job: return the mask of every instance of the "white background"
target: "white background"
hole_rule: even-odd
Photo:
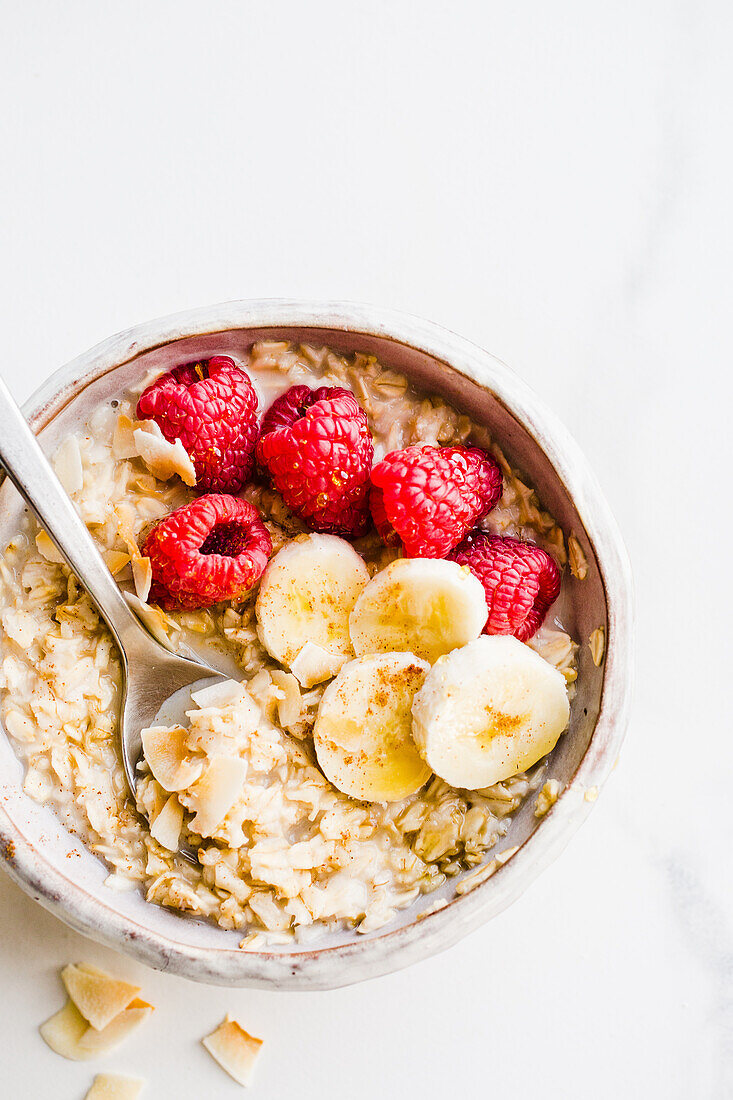
[[[514,366],[568,424],[586,451],[617,514],[633,559],[638,595],[638,681],[633,719],[621,761],[589,820],[561,858],[509,911],[441,957],[360,987],[313,995],[216,990],[153,973],[77,937],[0,877],[0,1097],[82,1100],[92,1069],[61,1061],[42,1044],[35,1028],[62,1001],[57,967],[84,958],[139,979],[159,1009],[151,1024],[108,1062],[108,1067],[147,1076],[150,1099],[239,1096],[196,1041],[229,1010],[266,1042],[253,1095],[267,1098],[501,1096],[516,1100],[721,1099],[733,1095],[733,940],[731,902],[731,714],[723,685],[730,684],[731,422],[731,5],[725,0],[379,2],[99,3],[3,2],[0,7],[2,374],[22,400],[53,369],[97,341],[140,320],[217,300],[270,296],[355,299],[404,309],[439,321],[483,345]]]

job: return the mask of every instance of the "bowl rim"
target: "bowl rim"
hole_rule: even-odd
[[[582,451],[562,422],[506,364],[470,341],[437,324],[406,313],[352,302],[265,299],[228,302],[189,310],[139,324],[110,337],[52,373],[22,407],[34,430],[40,430],[91,381],[145,352],[177,340],[233,329],[329,329],[390,340],[431,356],[491,392],[537,441],[571,498],[595,552],[606,597],[608,628],[600,709],[588,747],[574,775],[550,811],[511,858],[486,881],[443,908],[405,925],[358,942],[287,953],[191,946],[129,920],[62,874],[28,841],[0,802],[0,857],[12,878],[40,903],[82,934],[124,951],[143,963],[201,982],[285,989],[327,989],[390,973],[445,949],[509,906],[559,854],[590,811],[596,794],[614,767],[628,724],[633,674],[633,586],[629,559],[615,520]]]

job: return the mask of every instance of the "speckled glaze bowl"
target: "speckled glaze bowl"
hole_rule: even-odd
[[[260,339],[284,339],[375,353],[384,364],[405,373],[425,391],[439,393],[477,421],[487,424],[514,466],[521,469],[567,534],[574,532],[588,560],[588,576],[582,581],[569,577],[567,624],[580,645],[578,691],[573,701],[570,728],[551,755],[547,776],[558,779],[565,790],[543,819],[534,817],[534,798],[529,798],[514,818],[508,834],[486,858],[516,846],[514,855],[479,887],[456,897],[456,878],[435,893],[420,899],[387,928],[370,934],[343,933],[316,949],[284,948],[249,953],[237,947],[240,936],[146,903],[140,893],[118,893],[105,886],[106,867],[63,828],[52,813],[22,793],[22,768],[0,728],[0,853],[9,874],[28,893],[73,928],[151,965],[201,982],[286,989],[323,989],[345,985],[399,969],[448,947],[507,907],[561,851],[589,812],[618,755],[627,724],[632,676],[632,587],[628,559],[612,515],[582,453],[561,423],[511,370],[488,353],[443,328],[406,315],[350,304],[268,300],[228,303],[149,322],[112,337],[54,373],[26,405],[24,412],[49,451],[99,402],[112,397],[147,369],[244,349]],[[0,489],[0,542],[5,546],[17,525],[22,502],[7,480]],[[606,654],[599,669],[592,660],[587,637],[598,626],[606,628]],[[425,914],[439,896],[449,903],[438,911]]]

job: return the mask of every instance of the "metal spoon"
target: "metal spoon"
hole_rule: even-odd
[[[120,652],[122,667],[122,699],[119,725],[123,768],[134,803],[136,766],[142,754],[141,730],[153,724],[164,703],[176,692],[191,685],[224,680],[228,678],[192,656],[179,656],[168,651],[150,634],[128,605],[86,527],[79,516],[4,382],[0,378],[0,462],[9,476],[92,599],[111,632]],[[198,865],[194,851],[182,844],[178,854]]]

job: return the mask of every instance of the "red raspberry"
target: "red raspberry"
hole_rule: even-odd
[[[153,574],[150,600],[167,610],[203,608],[225,600],[237,600],[244,596],[261,576],[272,550],[271,540],[255,506],[227,494],[206,494],[175,510],[153,527],[143,543],[142,552],[150,558]]]
[[[554,559],[544,550],[530,542],[473,531],[448,557],[462,565],[468,566],[481,582],[485,591],[489,614],[484,632],[490,634],[510,634],[525,642],[540,628],[550,606],[559,595],[561,580],[560,571]]]
[[[401,539],[406,556],[443,558],[498,501],[502,492],[502,472],[493,457],[478,448],[413,446],[389,453],[372,471],[371,510],[376,527],[386,545],[397,545]]]
[[[257,420],[257,396],[248,376],[227,356],[216,356],[208,360],[180,366],[158,378],[141,395],[137,408],[137,417],[156,421],[166,439],[171,442],[180,439],[194,464],[197,489],[235,492],[242,488],[251,474],[258,431]]]
[[[373,456],[373,444],[366,416],[351,391],[336,387],[322,387],[314,391],[305,385],[296,385],[278,398],[264,416],[257,451],[258,462],[269,471],[273,483],[290,509],[316,531],[335,534],[350,538],[364,534],[370,523],[368,503],[369,477]]]

